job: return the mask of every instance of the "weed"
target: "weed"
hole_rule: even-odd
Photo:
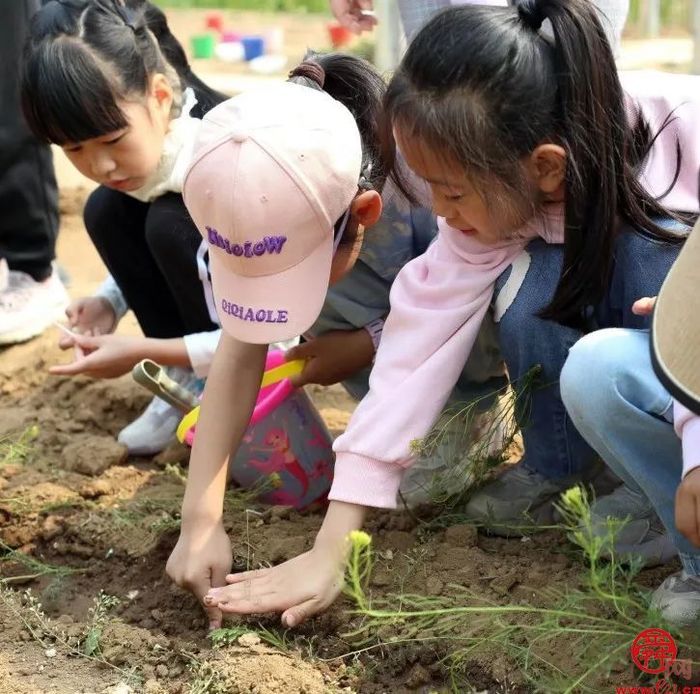
[[[533,367],[518,382],[474,399],[467,403],[459,403],[445,410],[436,424],[424,439],[418,439],[411,442],[411,451],[420,461],[425,460],[428,466],[437,468],[432,476],[428,493],[432,503],[444,506],[449,509],[464,501],[465,493],[482,483],[490,471],[501,463],[511,447],[518,431],[518,422],[522,428],[529,419],[532,390],[539,386],[541,367]]]
[[[82,647],[83,653],[87,656],[101,655],[100,643],[100,639],[110,611],[120,603],[119,599],[115,596],[111,596],[101,591],[94,600],[94,605],[89,611],[90,617],[85,636],[82,642]]]
[[[31,449],[29,444],[36,439],[39,433],[39,426],[33,425],[26,429],[17,438],[10,436],[0,437],[0,468],[12,464],[23,463],[26,459]]]
[[[260,640],[281,651],[286,652],[290,650],[292,646],[287,637],[286,632],[281,634],[262,625],[251,626],[251,625],[242,624],[229,627],[220,628],[212,632],[210,636],[213,644],[218,647],[229,645],[235,645],[241,636],[252,633],[258,636]]]
[[[346,593],[354,602],[362,622],[348,637],[366,643],[378,642],[388,645],[410,641],[441,642],[446,651],[445,664],[457,692],[466,687],[464,680],[468,665],[479,657],[492,659],[495,653],[500,653],[519,666],[520,672],[536,690],[551,692],[599,692],[614,666],[629,664],[628,653],[632,639],[645,628],[662,626],[678,636],[677,645],[685,651],[695,646],[694,637],[681,634],[671,627],[650,607],[648,593],[637,586],[633,580],[640,566],[624,566],[614,559],[608,562],[601,559],[604,549],[612,545],[619,526],[610,523],[607,537],[601,538],[593,531],[588,500],[584,489],[577,487],[562,495],[560,506],[564,520],[563,527],[582,551],[586,568],[580,586],[563,592],[542,590],[537,598],[553,606],[482,604],[478,604],[473,594],[462,586],[450,585],[450,597],[433,597],[410,594],[396,594],[372,600],[365,590],[372,565],[371,538],[363,532],[351,533],[352,548],[346,574]]]
[[[183,655],[189,660],[187,668],[191,675],[191,679],[187,689],[187,694],[228,694],[228,690],[225,682],[218,670],[210,663],[201,661],[194,655],[183,652]]]
[[[31,573],[20,575],[0,578],[0,584],[6,585],[12,583],[26,582],[44,576],[49,576],[56,580],[62,579],[72,574],[83,572],[83,569],[50,565],[43,562],[36,558],[12,548],[0,541],[0,564],[7,563],[12,563],[19,564]]]

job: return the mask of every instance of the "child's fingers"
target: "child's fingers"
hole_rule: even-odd
[[[311,341],[304,342],[292,348],[285,353],[285,361],[304,360],[311,358],[314,354],[314,340],[309,340]]]
[[[66,308],[65,313],[69,323],[70,327],[74,327],[77,325],[81,309],[77,306],[71,304]]]
[[[319,605],[317,598],[312,598],[283,612],[281,616],[282,625],[288,628],[292,628],[297,626],[302,623],[318,611]]]
[[[53,375],[68,376],[77,375],[89,370],[89,357],[85,358],[79,359],[64,365],[56,365],[49,368],[49,373]]]
[[[632,312],[636,315],[645,316],[650,315],[653,311],[656,299],[656,297],[645,297],[638,300],[633,304],[632,308]]]
[[[231,574],[227,574],[224,581],[228,584],[233,584],[242,582],[246,580],[261,578],[265,576],[269,571],[269,569],[259,569]]]
[[[220,610],[225,613],[242,614],[276,612],[286,607],[279,592],[270,587],[269,582],[263,579],[250,579],[240,583],[227,586],[219,589],[212,589],[207,595]]]

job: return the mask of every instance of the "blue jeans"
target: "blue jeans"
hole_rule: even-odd
[[[677,531],[674,518],[675,494],[681,479],[682,469],[681,444],[672,427],[672,398],[655,376],[651,365],[648,332],[640,330],[609,329],[595,332],[581,339],[572,349],[561,374],[561,394],[567,409],[576,427],[612,470],[630,486],[644,492],[669,532],[679,553],[683,567],[690,575],[700,575],[700,552]]]
[[[526,269],[524,276],[517,271],[518,261],[497,280],[495,292],[496,313],[506,294],[514,297],[498,318],[499,343],[510,377],[516,388],[528,371],[535,366],[541,366],[539,382],[531,392],[527,411],[516,412],[522,430],[525,450],[522,464],[547,478],[558,479],[582,474],[595,458],[595,453],[577,431],[567,414],[560,395],[559,376],[570,349],[585,333],[538,317],[538,313],[549,304],[561,275],[563,260],[563,246],[550,244],[538,239],[528,245],[525,252],[530,260],[519,266]],[[623,230],[617,238],[613,270],[608,294],[599,305],[591,309],[592,329],[611,327],[648,328],[650,319],[633,315],[631,311],[632,302],[644,296],[655,296],[678,254],[680,246],[651,239],[631,230]]]

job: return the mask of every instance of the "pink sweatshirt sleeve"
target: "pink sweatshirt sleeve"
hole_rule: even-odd
[[[674,427],[676,432],[681,439],[682,443],[683,461],[683,470],[682,477],[684,477],[691,471],[700,466],[700,417],[691,412],[679,403],[674,401]]]
[[[498,247],[488,247],[447,226],[441,220],[437,239],[425,254],[408,263],[397,276],[391,291],[391,307],[370,379],[370,391],[358,406],[345,433],[335,442],[336,460],[334,479],[329,499],[376,507],[393,508],[404,469],[412,463],[411,442],[426,436],[445,404],[460,374],[490,303],[494,283],[524,244],[511,242]]]

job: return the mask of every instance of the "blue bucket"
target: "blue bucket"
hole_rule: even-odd
[[[244,49],[244,57],[247,62],[264,54],[264,38],[261,36],[244,36],[240,39]]]

